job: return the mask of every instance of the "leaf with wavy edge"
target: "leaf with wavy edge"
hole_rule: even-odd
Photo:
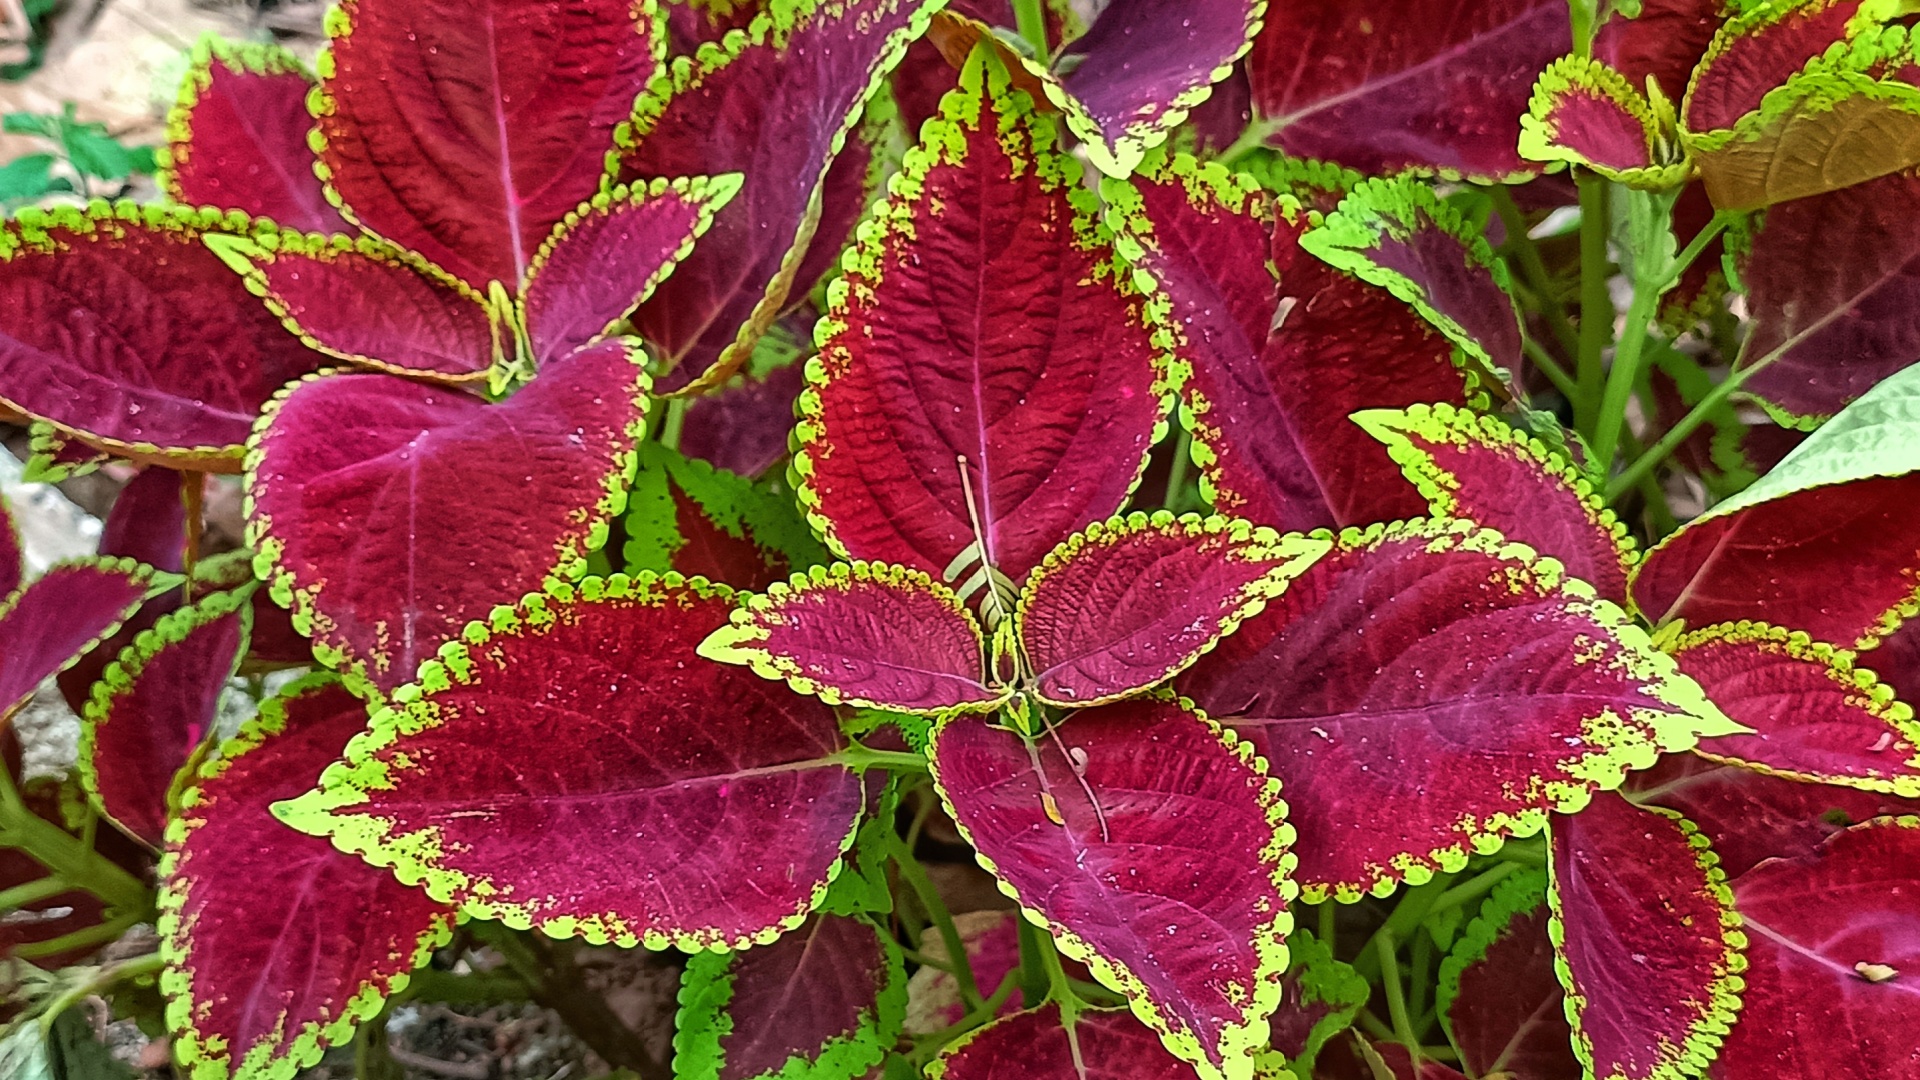
[[[306,103],[315,81],[296,55],[276,45],[228,42],[208,34],[197,42],[167,124],[168,145],[158,150],[157,182],[166,195],[181,204],[239,210],[301,232],[346,233],[353,229],[326,197],[307,138],[314,124]]]
[[[847,745],[832,709],[744,672],[699,661],[694,650],[734,609],[731,590],[702,582],[644,574],[557,584],[491,616],[422,666],[419,683],[399,690],[313,791],[275,807],[282,820],[392,872],[471,915],[566,938],[692,951],[770,943],[820,903],[855,833],[863,802],[860,779],[838,755]]]
[[[856,562],[817,567],[770,586],[764,595],[745,597],[729,623],[700,645],[700,655],[718,662],[748,666],[764,678],[786,682],[798,693],[815,696],[829,704],[846,704],[926,716],[950,711],[993,712],[1013,693],[988,671],[985,640],[978,620],[951,589],[920,571],[888,564]]]
[[[1470,1076],[1519,1076],[1531,1080],[1581,1080],[1584,1073],[1571,1045],[1571,1031],[1564,1012],[1564,993],[1556,975],[1556,956],[1549,930],[1548,881],[1544,872],[1527,870],[1499,882],[1440,964],[1435,999],[1438,1015]]]
[[[1353,420],[1382,443],[1426,500],[1433,516],[1469,519],[1557,560],[1571,577],[1588,582],[1600,597],[1623,606],[1627,601],[1627,580],[1636,559],[1635,543],[1588,479],[1561,455],[1500,417],[1437,404],[1413,406],[1401,411],[1373,410],[1354,414]]]
[[[1253,743],[1285,785],[1297,830],[1298,878],[1309,902],[1389,895],[1402,880],[1415,884],[1544,827],[1548,810],[1573,811],[1664,751],[1691,748],[1699,735],[1739,731],[1616,606],[1532,551],[1461,521],[1399,523],[1341,533],[1336,547],[1174,684],[1179,691]]]
[[[1674,107],[1654,83],[1651,100],[1623,75],[1599,60],[1568,55],[1548,66],[1536,82],[1526,115],[1521,117],[1519,153],[1530,160],[1568,163],[1589,168],[1605,177],[1635,187],[1658,190],[1677,187],[1687,179],[1692,167],[1677,137]]]
[[[1722,0],[1644,0],[1637,15],[1628,18],[1617,8],[1596,32],[1592,53],[1624,75],[1630,86],[1641,87],[1652,77],[1671,101],[1677,102],[1684,98],[1695,67],[1704,55],[1728,11]]]
[[[1317,939],[1311,932],[1301,927],[1288,938],[1289,961],[1280,1004],[1269,1020],[1272,1049],[1282,1055],[1299,1076],[1312,1076],[1318,1055],[1332,1037],[1349,1028],[1370,997],[1372,987],[1349,965],[1336,959],[1329,945]]]
[[[661,69],[665,47],[648,0],[585,0],[564,4],[486,0],[480,4],[345,0],[326,15],[329,48],[319,59],[320,88],[311,105],[317,119],[313,143],[331,199],[357,224],[421,255],[483,293],[493,281],[511,289],[522,282],[537,250],[560,220],[595,192],[613,132],[636,96]]]
[[[1693,823],[1669,810],[1637,807],[1618,796],[1602,794],[1580,813],[1555,818],[1550,829],[1549,886],[1557,972],[1566,992],[1566,1014],[1574,1028],[1574,1050],[1591,1076],[1607,1080],[1682,1080],[1699,1075],[1712,1059],[1739,1010],[1747,940],[1716,856]]]
[[[164,843],[170,809],[186,768],[195,763],[216,718],[220,697],[246,650],[251,620],[251,589],[215,593],[192,605],[166,614],[125,648],[94,685],[81,721],[78,771],[84,791],[114,825],[157,849]]]
[[[378,374],[346,374],[302,381],[282,392],[262,419],[248,454],[248,532],[258,571],[323,662],[388,691],[412,679],[419,663],[502,600],[536,588],[547,578],[581,573],[588,553],[605,543],[608,520],[621,509],[645,412],[644,356],[614,340],[555,364],[507,401],[488,405],[461,392]]]
[[[166,1014],[179,1062],[198,1080],[290,1080],[381,1012],[385,999],[407,988],[410,973],[452,938],[453,911],[385,873],[335,851],[324,841],[289,831],[268,812],[273,801],[294,795],[363,728],[366,707],[330,676],[315,674],[289,685],[200,769],[168,831],[158,904]]]
[[[865,920],[835,915],[817,915],[772,943],[733,953],[702,952],[690,959],[682,980],[676,1024],[674,1068],[676,1077],[736,1080],[853,1080],[878,1064],[899,1035],[906,1008],[906,976],[898,943]]]
[[[67,480],[92,474],[102,465],[112,460],[112,456],[83,443],[44,421],[28,420],[29,442],[29,456],[23,464],[21,477],[24,482],[57,484]]]
[[[1484,400],[1475,377],[1456,360],[1455,349],[1436,329],[1385,290],[1360,281],[1302,252],[1296,242],[1310,217],[1260,192],[1252,179],[1188,157],[1155,152],[1128,183],[1103,184],[1118,247],[1139,275],[1150,276],[1175,356],[1189,368],[1181,389],[1181,419],[1191,432],[1203,495],[1221,511],[1289,531],[1413,516],[1424,506],[1384,450],[1347,420],[1355,410],[1441,400],[1463,404]],[[1338,184],[1346,181],[1327,170],[1306,168],[1301,175]]]
[[[1332,547],[1326,538],[1281,535],[1241,520],[1157,511],[1094,524],[1056,547],[1026,580],[1015,613],[1015,631],[1034,697],[1064,708],[1083,708],[1114,701],[1158,684],[1187,667],[1286,588],[1286,583]]]
[[[57,563],[37,579],[16,588],[0,602],[0,719],[9,715],[46,679],[70,666],[133,615],[158,582],[151,570],[130,559],[93,558]]]
[[[1656,625],[1677,620],[1692,626],[1749,619],[1800,630],[1819,641],[1865,648],[1919,608],[1913,575],[1920,572],[1920,551],[1910,540],[1920,525],[1920,444],[1911,434],[1920,420],[1920,367],[1889,377],[1795,448],[1781,463],[1745,491],[1721,501],[1652,548],[1638,566],[1631,585],[1636,606]],[[1832,581],[1846,581],[1845,589],[1831,588]]]
[[[814,538],[790,500],[772,487],[686,457],[656,442],[642,442],[638,448],[639,468],[629,491],[624,556],[627,571],[677,571],[687,577],[700,576],[747,591],[761,591],[793,572],[830,561],[826,552]]]
[[[1849,36],[1870,0],[1794,0],[1780,5],[1734,4],[1743,9],[1717,29],[1688,85],[1683,117],[1690,130],[1702,132],[1731,127],[1739,118],[1761,108],[1765,95],[1834,43]]]
[[[249,426],[265,401],[286,381],[314,369],[323,358],[290,337],[200,239],[217,230],[244,232],[256,226],[242,215],[210,209],[95,203],[86,208],[24,209],[0,230],[0,392],[0,406],[47,423],[64,434],[117,456],[182,468],[236,473]]]
[[[1739,765],[1716,762],[1694,753],[1664,756],[1653,768],[1632,774],[1621,793],[1635,803],[1659,806],[1681,813],[1708,837],[1730,881],[1766,859],[1809,855],[1828,837],[1847,826],[1883,815],[1920,813],[1920,801],[1851,788],[1796,780]]]
[[[167,573],[183,573],[187,536],[185,499],[188,488],[202,485],[205,478],[197,474],[185,474],[161,467],[148,467],[122,486],[103,522],[97,550],[103,556],[130,557]]]
[[[1920,999],[1920,921],[1913,916],[1920,893],[1920,817],[1883,818],[1840,832],[1813,854],[1763,863],[1734,882],[1732,898],[1744,921],[1749,945],[1743,1020],[1729,1033],[1713,1075],[1724,1080],[1761,1076],[1798,1080],[1845,1076],[1904,1078],[1920,1075],[1920,1036],[1913,1022]]]
[[[740,171],[747,178],[740,197],[716,220],[714,232],[658,294],[633,315],[637,333],[659,346],[678,369],[662,381],[677,394],[694,395],[725,381],[746,362],[756,341],[784,310],[822,213],[820,201],[833,164],[865,108],[912,41],[923,33],[938,0],[793,0],[755,17],[750,27],[673,61],[633,103],[632,116],[619,125],[605,168],[612,180]]]
[[[1522,357],[1517,311],[1509,294],[1505,264],[1495,258],[1484,236],[1477,234],[1428,184],[1405,176],[1362,181],[1342,200],[1335,212],[1300,235],[1301,248],[1370,284],[1383,288],[1418,312],[1487,369],[1488,375],[1521,370]]]
[[[1166,694],[1076,712],[1058,729],[1062,745],[1045,738],[1024,746],[1020,737],[965,715],[943,718],[928,747],[936,787],[962,834],[1030,920],[1050,931],[1064,954],[1086,963],[1098,981],[1127,995],[1135,1016],[1159,1033],[1166,1048],[1208,1078],[1247,1080],[1253,1073],[1253,1051],[1267,1042],[1269,1016],[1280,1002],[1293,886],[1286,807],[1252,747]]]
[[[1708,626],[1682,635],[1668,647],[1678,664],[1730,718],[1753,729],[1753,734],[1703,739],[1695,752],[1713,760],[1740,764],[1796,778],[1912,797],[1920,795],[1920,728],[1909,705],[1896,699],[1894,688],[1879,681],[1874,672],[1856,666],[1859,657],[1784,628],[1745,622]]]
[[[1536,77],[1549,62],[1573,50],[1568,8],[1555,0],[1488,0],[1463,7],[1413,0],[1296,0],[1274,5],[1247,61],[1256,114],[1271,132],[1267,142],[1293,156],[1331,160],[1375,174],[1412,168],[1452,177],[1517,182],[1540,171],[1516,153],[1519,123]]]
[[[926,1069],[932,1080],[986,1080],[1015,1075],[1035,1080],[1188,1080],[1195,1071],[1161,1046],[1153,1032],[1120,1009],[1091,1009],[1078,1014],[1069,1034],[1057,1006],[1047,1005],[994,1021],[953,1041]]]

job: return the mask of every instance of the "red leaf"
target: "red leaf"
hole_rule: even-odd
[[[798,693],[817,696],[823,701],[918,714],[937,714],[949,711],[992,712],[1012,693],[991,676],[985,660],[982,630],[974,615],[950,589],[919,572],[902,567],[858,562],[835,564],[769,587],[766,595],[748,597],[729,623],[700,646],[700,655],[724,663],[746,665],[765,678],[785,681]]]
[[[1754,729],[1754,733],[1703,739],[1696,751],[1710,759],[1734,762],[1793,777],[1909,796],[1920,796],[1920,729],[1908,704],[1895,700],[1893,688],[1880,682],[1871,671],[1855,667],[1852,655],[1809,639],[1803,634],[1760,623],[1718,624],[1685,634],[1671,648],[1680,669],[1700,683],[1706,694],[1736,722]]]
[[[1065,954],[1086,963],[1100,981],[1126,994],[1137,1016],[1160,1032],[1167,1049],[1211,1077],[1248,1076],[1252,1051],[1267,1041],[1267,1018],[1279,1003],[1292,886],[1283,803],[1248,746],[1171,700],[1146,698],[1074,713],[1059,729],[1059,743],[1041,738],[1023,746],[1022,738],[966,715],[941,720],[929,748],[936,784],[955,822],[1008,892],[1036,919],[1044,919]]]
[[[0,718],[6,717],[46,679],[73,664],[90,648],[109,635],[138,609],[153,583],[148,570],[129,559],[94,559],[57,564],[38,578],[0,600]]]
[[[211,211],[121,204],[113,208],[24,210],[0,231],[0,318],[0,405],[36,417],[121,456],[180,467],[237,472],[242,445],[259,409],[276,389],[323,359],[289,335],[201,240],[212,228],[244,224]]]
[[[221,592],[161,618],[118,655],[95,685],[82,719],[78,771],[87,793],[113,823],[156,849],[163,845],[176,775],[195,758],[217,716],[219,699],[246,648],[250,592]]]
[[[274,45],[229,43],[209,36],[195,46],[190,68],[168,119],[168,142],[159,179],[162,190],[175,201],[192,206],[215,206],[269,219],[281,227],[304,232],[345,233],[353,230],[326,197],[307,138],[315,123],[306,106],[314,81],[295,55]]]
[[[1689,132],[1703,133],[1732,127],[1742,116],[1759,108],[1762,98],[1830,46],[1848,36],[1847,24],[1862,6],[1862,0],[1809,0],[1801,3],[1756,9],[1720,29],[1696,73],[1687,93],[1683,118]]]
[[[182,573],[187,539],[184,485],[200,485],[204,478],[195,474],[184,474],[161,467],[149,467],[127,483],[117,495],[103,525],[97,549],[102,556],[132,558],[154,568],[171,573]]]
[[[556,224],[595,192],[614,127],[659,68],[665,44],[652,36],[651,6],[627,0],[486,0],[482,3],[345,0],[327,21],[331,47],[316,108],[323,174],[357,223],[431,260],[482,292],[492,280],[514,289]]]
[[[1142,512],[1094,525],[1055,548],[1029,578],[1020,598],[1015,631],[1030,672],[1031,692],[1040,700],[1066,708],[1082,708],[1116,700],[1155,685],[1187,667],[1253,614],[1331,546],[1324,538],[1281,537],[1271,530],[1221,518],[1181,517],[1162,511],[1150,517]]]
[[[424,887],[473,916],[563,937],[693,951],[770,942],[820,902],[854,833],[864,800],[858,776],[835,756],[846,745],[833,710],[754,676],[697,659],[696,644],[724,623],[733,605],[729,590],[644,575],[550,585],[551,596],[534,594],[422,667],[421,683],[400,691],[313,791],[278,808],[281,818]]]
[[[1591,1075],[1637,1080],[1696,1075],[1711,1061],[1738,1009],[1746,941],[1718,860],[1693,825],[1673,812],[1638,808],[1615,795],[1600,795],[1581,813],[1553,819],[1550,862],[1554,931],[1578,1054]]]
[[[21,585],[26,565],[25,555],[10,506],[4,498],[0,498],[0,598],[9,595]]]
[[[1336,548],[1174,684],[1207,712],[1251,740],[1283,781],[1298,834],[1299,878],[1308,897],[1386,895],[1403,879],[1416,884],[1546,825],[1546,810],[1577,810],[1594,792],[1619,786],[1626,770],[1651,765],[1658,750],[1691,747],[1697,734],[1729,731],[1727,721],[1619,609],[1526,551],[1463,523],[1417,522],[1342,533]]]
[[[1064,1025],[1057,1007],[1051,1005],[1002,1018],[951,1043],[927,1070],[935,1080],[982,1080],[1018,1076],[1034,1080],[1185,1080],[1194,1076],[1194,1069],[1163,1049],[1152,1031],[1120,1010],[1090,1010],[1079,1015],[1070,1030]]]
[[[1589,481],[1558,454],[1503,419],[1438,404],[1397,411],[1378,410],[1357,414],[1354,421],[1383,443],[1437,516],[1472,520],[1561,563],[1571,577],[1587,582],[1602,599],[1625,605],[1628,575],[1635,559],[1633,541]]]
[[[680,448],[687,457],[700,459],[743,476],[757,477],[765,474],[787,456],[797,403],[805,384],[804,365],[797,363],[775,369],[760,379],[749,378],[745,382],[693,400],[688,407]]]
[[[1525,177],[1538,170],[1515,153],[1520,124],[1534,80],[1548,62],[1572,50],[1567,6],[1557,0],[1491,0],[1462,7],[1417,0],[1301,0],[1273,5],[1247,63],[1257,114],[1278,129],[1268,140],[1292,156],[1331,160],[1376,174],[1407,168],[1492,179]]]
[[[318,1063],[325,1048],[344,1044],[363,1020],[375,1017],[387,997],[407,987],[408,973],[451,937],[452,912],[420,891],[273,820],[268,807],[295,794],[363,727],[365,706],[328,676],[297,681],[275,698],[202,771],[169,832],[158,908],[168,1023],[182,1067],[206,1075],[288,1076]]]
[[[637,330],[679,366],[667,385],[689,392],[723,382],[747,360],[755,342],[785,307],[821,211],[812,204],[869,98],[929,20],[933,0],[860,0],[832,5],[805,0],[755,19],[750,29],[691,59],[681,58],[634,103],[632,118],[620,126],[608,169],[616,181],[740,172],[746,177],[741,194],[716,220],[710,236],[633,319]]]
[[[1654,76],[1670,101],[1679,102],[1684,98],[1691,76],[1724,18],[1723,0],[1643,0],[1639,15],[1627,19],[1617,10],[1600,27],[1593,45],[1593,55],[1623,73],[1634,87],[1645,87],[1648,76]]]
[[[1648,99],[1641,86],[1599,60],[1575,55],[1558,59],[1542,73],[1521,123],[1520,153],[1531,160],[1547,162],[1560,161],[1590,168],[1604,177],[1641,188],[1666,190],[1686,182],[1691,167],[1676,137],[1672,105],[1666,98]]]
[[[636,356],[616,340],[553,365],[511,399],[493,406],[454,391],[375,374],[340,375],[301,382],[282,394],[249,453],[250,536],[272,574],[274,597],[294,611],[296,628],[314,641],[315,656],[388,690],[410,680],[421,661],[494,606],[536,588],[551,575],[579,572],[587,553],[604,542],[607,519],[618,509],[644,410],[645,379]]]
[[[1114,514],[1138,482],[1150,444],[1164,431],[1163,400],[1173,392],[1141,299],[1115,255],[1074,163],[1051,145],[1051,124],[1034,119],[1028,99],[1009,90],[1004,72],[977,55],[904,167],[831,291],[802,403],[795,468],[811,518],[839,554],[941,573],[974,541],[974,516],[984,531],[984,561],[1018,582],[1057,544],[1083,526]]]
[[[1530,871],[1501,881],[1440,965],[1436,1003],[1452,1043],[1459,1048],[1463,1065],[1475,1076],[1509,1076],[1526,1080],[1581,1080],[1584,1072],[1571,1044],[1572,1035],[1564,1010],[1564,994],[1556,973],[1554,946],[1549,934],[1546,875]]]
[[[1335,959],[1329,945],[1316,939],[1307,929],[1296,930],[1288,939],[1289,965],[1282,986],[1282,1000],[1270,1020],[1272,1050],[1282,1056],[1299,1076],[1313,1075],[1318,1056],[1329,1040],[1348,1029],[1369,999],[1372,987],[1351,966]]]
[[[1920,822],[1920,817],[1882,818],[1835,835],[1815,854],[1763,863],[1734,882],[1734,899],[1745,925],[1749,958],[1742,1022],[1736,1023],[1710,1075],[1725,1080],[1762,1076],[1784,1080],[1812,1080],[1848,1076],[1909,1080],[1920,1075],[1920,1031],[1913,1022],[1920,994]]]

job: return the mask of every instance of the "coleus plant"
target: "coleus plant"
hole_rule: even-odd
[[[0,561],[0,709],[55,675],[83,724],[73,780],[28,779],[10,731],[0,811],[0,934],[24,1013],[0,1055],[38,1054],[42,1027],[88,993],[164,1027],[184,1075],[291,1078],[335,1048],[377,1071],[386,1012],[402,1001],[526,996],[558,1011],[603,1060],[646,1077],[1583,1077],[1920,1076],[1910,1015],[1920,955],[1920,653],[1911,330],[1907,24],[1898,4],[1647,1],[1634,18],[1584,3],[1110,3],[1090,25],[1041,3],[777,0],[765,4],[493,1],[474,9],[349,0],[331,13],[318,75],[264,46],[200,45],[170,126],[161,204],[28,211],[6,226],[0,405],[31,426],[39,476],[136,462],[93,559],[28,576],[14,544]],[[670,1062],[579,987],[568,942],[687,951]],[[204,552],[205,473],[244,472],[250,550]],[[960,913],[923,862],[961,857],[1017,910]],[[1810,246],[1843,235],[1851,258],[1809,268]],[[1623,320],[1607,289],[1615,262],[1631,296]],[[308,668],[270,693],[252,678]],[[258,715],[228,719],[239,685]]]

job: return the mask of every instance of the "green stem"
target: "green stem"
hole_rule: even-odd
[[[1492,854],[1490,858],[1536,868],[1543,868],[1546,864],[1546,853],[1544,841],[1539,839],[1509,841],[1498,851]]]
[[[860,771],[878,767],[892,771],[924,773],[929,771],[929,762],[924,754],[902,751],[878,750],[854,743],[834,756],[850,768]]]
[[[1379,940],[1384,937],[1390,941],[1403,940],[1424,920],[1442,895],[1446,892],[1455,875],[1442,874],[1425,884],[1408,890],[1393,911],[1354,960],[1355,970],[1370,981],[1379,973],[1377,950]]]
[[[0,890],[0,913],[11,912],[36,902],[52,898],[73,889],[73,885],[57,875],[50,875],[6,890]]]
[[[1070,1029],[1074,1021],[1083,1009],[1083,1002],[1073,988],[1071,979],[1066,975],[1057,947],[1050,936],[1042,932],[1039,953],[1042,965],[1047,975],[1049,988],[1047,999],[1059,1008],[1063,1023]]]
[[[1416,931],[1413,936],[1410,955],[1411,977],[1407,992],[1407,1011],[1414,1021],[1409,1030],[1417,1039],[1425,1030],[1426,995],[1432,974],[1432,939],[1430,934]]]
[[[1578,355],[1579,343],[1564,307],[1554,293],[1554,286],[1537,245],[1529,234],[1529,228],[1524,215],[1515,202],[1509,189],[1504,184],[1489,188],[1492,195],[1493,205],[1507,231],[1506,248],[1512,253],[1522,276],[1539,301],[1540,311],[1554,337],[1568,356]]]
[[[1318,935],[1322,944],[1332,951],[1337,949],[1337,901],[1330,898],[1319,905],[1318,924]]]
[[[1191,460],[1191,432],[1181,425],[1174,447],[1163,504],[1166,509],[1178,513],[1184,500],[1185,486]]]
[[[51,939],[20,945],[12,950],[13,956],[30,960],[78,950],[87,950],[113,942],[147,918],[143,909],[119,915],[109,921]]]
[[[1513,862],[1501,862],[1466,881],[1449,889],[1440,896],[1429,911],[1429,915],[1471,903],[1492,890],[1502,880],[1522,868],[1520,863]]]
[[[677,450],[682,436],[686,414],[689,404],[686,398],[674,398],[667,401],[658,441],[667,448]]]
[[[917,859],[897,834],[884,829],[888,834],[894,862],[938,931],[951,962],[964,1007],[969,1011],[977,1010],[982,999],[973,975],[962,940],[950,912]]]
[[[43,1032],[50,1029],[53,1022],[70,1007],[89,996],[125,981],[159,973],[165,965],[160,953],[152,953],[106,965],[91,978],[71,987],[49,1000],[39,1017]]]
[[[1769,364],[1777,357],[1777,353],[1756,364],[1743,368],[1737,366],[1726,379],[1716,385],[1684,416],[1650,448],[1609,483],[1607,493],[1609,502],[1636,485],[1656,466],[1663,461],[1703,423],[1711,413],[1736,391],[1752,375]]]
[[[1615,312],[1608,287],[1609,265],[1607,246],[1610,222],[1608,181],[1594,174],[1583,172],[1577,178],[1582,215],[1580,230],[1580,317],[1576,374],[1577,393],[1573,402],[1576,430],[1592,439],[1604,385],[1603,351],[1612,334]]]
[[[1389,1014],[1396,1037],[1407,1049],[1416,1069],[1421,1058],[1420,1043],[1412,1027],[1404,997],[1397,957],[1397,945],[1391,936],[1383,934],[1375,937],[1373,953],[1377,956],[1381,974],[1381,984],[1386,997]]]
[[[1236,169],[1242,158],[1266,146],[1267,139],[1279,129],[1278,125],[1257,118],[1246,127],[1234,142],[1218,155],[1217,159],[1230,169]]]
[[[1528,357],[1569,401],[1574,401],[1579,392],[1575,379],[1529,334],[1523,328],[1521,339],[1523,350]]]
[[[47,868],[54,876],[92,893],[112,907],[128,913],[145,914],[151,904],[151,892],[142,882],[65,831],[29,811],[15,789],[11,777],[0,771],[0,847],[17,848]]]
[[[1049,61],[1049,46],[1046,29],[1044,0],[1013,0],[1016,28],[1021,37],[1032,47],[1036,59],[1044,65]]]
[[[1007,972],[992,995],[983,1000],[979,1008],[967,1013],[952,1025],[917,1039],[913,1057],[916,1064],[922,1065],[941,1049],[958,1037],[992,1020],[1019,986],[1018,970]]]

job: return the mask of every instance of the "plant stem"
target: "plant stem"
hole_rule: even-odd
[[[70,1007],[89,996],[124,981],[158,973],[164,966],[160,953],[153,953],[117,962],[104,967],[91,978],[67,989],[47,1002],[39,1017],[43,1032],[49,1030],[53,1022]]]
[[[1013,0],[1016,28],[1021,37],[1032,47],[1036,59],[1044,65],[1049,61],[1049,46],[1046,29],[1044,0]]]
[[[1412,977],[1407,989],[1407,1011],[1414,1021],[1409,1030],[1416,1038],[1425,1032],[1426,993],[1432,974],[1432,939],[1430,934],[1417,931],[1413,934],[1410,960]]]
[[[969,1011],[977,1009],[982,1001],[962,940],[951,914],[915,856],[895,832],[885,830],[889,836],[894,862],[938,931],[951,962],[963,1005]]]
[[[1354,961],[1355,970],[1370,980],[1379,973],[1377,954],[1378,941],[1383,937],[1391,941],[1405,938],[1424,920],[1454,879],[1454,874],[1439,874],[1427,883],[1407,891],[1393,911]]]
[[[533,1000],[557,1013],[577,1037],[611,1066],[630,1068],[644,1080],[668,1080],[672,1072],[653,1058],[638,1036],[611,1011],[603,997],[586,986],[578,969],[562,950],[536,932],[521,934],[497,922],[476,922],[471,924],[475,938],[494,948],[526,986]]]
[[[1577,398],[1578,388],[1574,378],[1523,328],[1521,338],[1522,348],[1526,355],[1570,402]]]
[[[1318,937],[1330,952],[1337,949],[1337,901],[1330,898],[1319,905],[1318,924]]]
[[[1419,1041],[1412,1028],[1404,998],[1396,952],[1397,946],[1391,935],[1381,934],[1375,936],[1373,953],[1377,956],[1381,972],[1381,984],[1385,994],[1393,1029],[1398,1039],[1407,1049],[1417,1070],[1422,1055]]]
[[[1525,218],[1505,184],[1490,188],[1493,205],[1507,231],[1505,247],[1511,250],[1522,276],[1540,302],[1540,313],[1563,350],[1570,356],[1578,356],[1579,343],[1564,307],[1554,293],[1552,280],[1536,244],[1530,235]]]
[[[924,754],[905,751],[878,750],[854,743],[836,755],[836,759],[851,768],[862,771],[875,767],[894,771],[924,773],[929,772],[929,762]]]
[[[1603,352],[1612,335],[1615,313],[1608,285],[1609,183],[1595,174],[1583,172],[1577,178],[1582,215],[1580,230],[1580,316],[1576,376],[1577,392],[1573,402],[1576,430],[1592,439],[1604,383]]]
[[[144,915],[150,907],[151,893],[143,883],[75,837],[31,812],[15,789],[11,777],[0,771],[0,847],[15,847],[48,868],[54,876],[90,892],[121,912]]]
[[[72,890],[74,886],[56,874],[51,875],[4,890],[0,890],[0,913],[11,912],[33,903],[46,900]]]
[[[935,1053],[959,1036],[993,1019],[1019,986],[1017,969],[1007,973],[992,995],[985,999],[978,1009],[968,1012],[952,1025],[918,1039],[914,1055],[915,1064],[923,1064]]]
[[[1191,432],[1182,425],[1179,430],[1173,450],[1163,504],[1166,509],[1178,513],[1184,500],[1184,491],[1191,460]]]
[[[1500,881],[1521,868],[1521,864],[1514,862],[1501,862],[1466,881],[1449,889],[1438,898],[1430,911],[1429,915],[1471,903],[1492,890]]]
[[[1609,501],[1635,485],[1656,466],[1663,461],[1707,419],[1708,415],[1734,393],[1753,374],[1766,366],[1780,353],[1776,353],[1757,364],[1743,368],[1736,366],[1727,378],[1710,389],[1693,408],[1650,448],[1609,483],[1607,493]]]
[[[686,413],[689,406],[687,399],[681,398],[672,398],[667,401],[658,440],[665,448],[677,450],[682,436]]]

